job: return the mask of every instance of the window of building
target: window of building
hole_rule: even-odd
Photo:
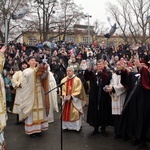
[[[83,37],[83,41],[84,43],[88,43],[88,37]],[[90,42],[90,37],[89,40]]]
[[[33,45],[34,46],[35,45],[37,41],[37,37],[35,36],[30,36],[29,39],[29,45]]]
[[[70,41],[75,42],[75,37],[67,37],[66,36],[65,41]]]

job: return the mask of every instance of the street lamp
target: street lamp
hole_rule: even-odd
[[[90,29],[89,22],[89,18],[93,17],[90,15],[86,15],[84,16],[88,18],[88,45],[90,45]]]
[[[147,21],[149,24],[149,45],[150,43],[150,16],[147,17]]]
[[[6,16],[5,21],[5,44],[7,47],[8,41],[8,20]]]
[[[19,14],[13,15],[15,14],[11,14],[11,19],[15,20],[23,18],[27,12],[28,11],[24,8],[23,8],[17,13]],[[6,16],[5,21],[5,45],[9,44],[8,43],[8,19]]]

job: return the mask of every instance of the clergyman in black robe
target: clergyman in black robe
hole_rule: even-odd
[[[124,131],[121,133],[127,134],[133,137],[135,137],[135,139],[133,143],[134,145],[138,145],[141,149],[142,148],[146,146],[146,142],[150,139],[150,116],[149,118],[150,110],[150,75],[149,70],[147,65],[142,63],[141,65],[139,62],[140,71],[139,69],[140,76],[137,88],[132,91],[131,92],[129,95],[131,99],[127,99],[128,103],[124,109],[122,116],[122,122],[120,123],[120,127],[121,131]],[[124,78],[122,75],[122,81],[128,79],[131,73],[124,75]],[[131,85],[131,82],[125,82],[129,85]],[[131,93],[133,94],[131,95],[130,95]]]
[[[98,134],[99,128],[101,125],[101,129],[103,136],[107,136],[106,129],[107,126],[111,124],[112,120],[111,109],[111,99],[109,93],[107,93],[102,89],[106,86],[104,85],[109,85],[111,78],[111,72],[106,69],[104,65],[104,60],[100,60],[98,61],[97,62],[97,70],[95,71],[90,70],[86,70],[84,76],[86,80],[90,81],[90,85],[89,100],[87,115],[87,122],[89,125],[94,127],[94,132],[93,130],[92,135]]]

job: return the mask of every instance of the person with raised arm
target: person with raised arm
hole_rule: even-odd
[[[45,93],[48,88],[48,86],[49,82],[43,82],[44,79],[47,79],[48,70],[47,65],[44,65],[37,62],[35,57],[33,56],[32,56],[28,58],[28,63],[29,67],[27,69],[23,70],[22,90],[22,94],[21,99],[22,97],[22,101],[20,104],[19,108],[22,114],[21,118],[19,119],[25,120],[25,133],[31,137],[33,138],[37,137],[42,136],[42,131],[47,130],[48,128],[48,117],[50,105],[49,97],[46,97]]]

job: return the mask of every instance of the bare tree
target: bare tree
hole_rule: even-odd
[[[48,40],[49,37],[48,37],[50,29],[53,27],[54,29],[55,23],[53,16],[56,10],[55,11],[57,4],[58,6],[58,4],[57,0],[37,0],[34,2],[37,2],[37,5],[35,7],[37,8],[38,22],[38,30],[40,34],[40,37],[41,41],[45,41]]]
[[[107,10],[111,15],[118,25],[121,32],[122,32],[121,36],[125,42],[129,43],[129,35],[131,35],[134,40],[135,43],[140,42],[144,43],[146,42],[148,37],[146,33],[147,31],[147,23],[146,19],[150,12],[150,4],[149,0],[118,0],[117,6],[111,3],[107,3]]]
[[[82,8],[81,8],[74,3],[73,0],[61,0],[60,4],[61,12],[59,19],[60,19],[59,22],[61,22],[61,31],[63,34],[63,39],[64,41],[67,33],[68,28],[72,26],[78,22],[79,22],[80,19],[85,17],[84,16],[84,15],[82,11]]]
[[[59,1],[55,0],[37,0],[35,1],[37,5],[33,6],[38,9],[37,10],[38,17],[36,19],[38,23],[38,28],[37,28],[40,34],[41,40],[42,41],[49,40],[50,37],[48,37],[49,34],[51,29],[54,29],[58,31],[58,34],[53,37],[54,38],[59,36],[60,38],[60,35],[63,35],[63,40],[65,40],[65,37],[67,33],[67,30],[74,24],[80,20],[83,15],[82,11],[81,13],[81,8],[76,5],[72,0],[63,0]]]
[[[96,21],[93,23],[94,28],[91,32],[90,30],[90,33],[92,37],[92,41],[94,41],[98,39],[100,37],[98,36],[104,34],[107,30],[107,28],[105,28],[105,23],[98,20],[94,20]]]
[[[0,26],[1,24],[0,33],[0,37],[2,42],[4,42],[5,38],[5,31],[7,31],[8,37],[8,38],[13,40],[18,38],[22,33],[22,31],[30,28],[31,24],[26,19],[26,17],[19,19],[13,20],[12,15],[13,14],[17,14],[22,8],[26,8],[28,11],[29,5],[29,0],[12,0],[1,0],[0,3]],[[6,30],[6,25],[5,23],[7,19],[8,25]],[[25,16],[28,16],[28,12],[27,15]]]

